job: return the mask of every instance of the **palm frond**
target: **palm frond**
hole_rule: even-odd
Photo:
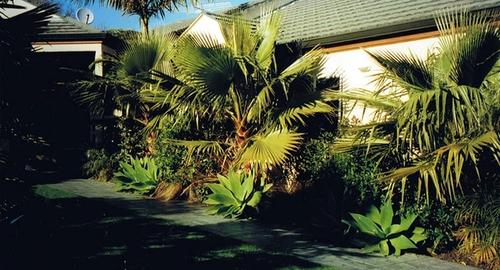
[[[186,147],[188,150],[189,157],[195,154],[211,154],[217,156],[222,156],[224,152],[224,146],[227,144],[216,141],[200,140],[184,140],[168,139],[163,142],[170,144]]]
[[[248,20],[241,16],[233,16],[223,20],[220,24],[222,33],[224,40],[224,46],[230,50],[234,56],[248,56],[256,49],[258,36],[255,35],[256,22]]]
[[[275,46],[279,32],[280,25],[281,21],[281,16],[277,13],[271,12],[266,14],[260,25],[258,35],[260,38],[260,43],[257,48],[255,57],[258,66],[263,70],[267,70],[270,66],[273,60],[274,54]]]
[[[139,36],[129,41],[123,53],[120,57],[121,63],[120,69],[129,76],[143,76],[150,77],[151,71],[155,70],[171,74],[171,68],[169,65],[169,61],[173,56],[176,39],[172,34],[165,34],[161,32],[154,32],[145,37],[143,36]]]
[[[447,10],[437,14],[436,18],[436,22],[440,35],[440,44],[442,48],[442,53],[438,59],[438,63],[443,74],[449,78],[458,85],[464,85],[472,87],[479,88],[500,57],[500,32],[496,24],[500,14],[498,10],[493,10],[477,12],[469,12],[464,9],[459,12]]]
[[[247,146],[242,154],[238,159],[237,164],[253,164],[257,166],[267,167],[282,164],[293,151],[297,149],[302,139],[302,134],[286,130],[276,130],[266,134],[260,135],[256,135],[252,138],[249,146]]]
[[[413,89],[423,90],[432,88],[434,84],[432,70],[430,66],[422,59],[412,54],[407,54],[399,52],[385,51],[366,51],[384,70],[384,72],[378,75],[378,80],[383,82],[389,80],[404,89],[410,88]]]
[[[478,162],[479,154],[488,147],[499,161],[500,146],[498,136],[495,131],[490,131],[478,136],[440,147],[417,164],[407,167],[397,169],[385,175],[382,180],[396,181],[407,178],[416,174],[419,183],[419,187],[424,186],[427,200],[429,200],[431,186],[439,200],[444,201],[456,199],[457,194],[456,189],[461,190],[461,180],[464,168],[477,167],[473,165]],[[479,171],[477,171],[477,177],[481,176]],[[417,191],[420,194],[422,190]]]
[[[290,81],[299,75],[308,74],[312,75],[312,76],[320,74],[324,66],[324,62],[326,61],[324,57],[324,52],[320,49],[312,49],[302,56],[281,72],[279,76],[279,80],[283,82]]]
[[[233,56],[232,52],[228,49],[216,44],[214,40],[208,36],[206,40],[200,40],[201,36],[196,36],[192,37],[186,37],[181,44],[182,48],[177,51],[177,55],[174,62],[180,69],[180,74],[184,74],[179,78],[192,90],[191,97],[194,99],[199,99],[203,102],[214,103],[221,102],[227,97],[229,90],[235,79],[241,76],[241,71],[238,66],[238,63]]]
[[[402,102],[400,99],[391,95],[378,95],[372,91],[364,89],[353,89],[346,91],[333,91],[328,93],[328,98],[334,100],[334,99],[343,100],[349,102],[355,102],[361,105],[365,106],[379,110],[383,112],[390,112],[396,109],[401,106]]]

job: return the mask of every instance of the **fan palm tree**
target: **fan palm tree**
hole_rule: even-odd
[[[167,67],[165,65],[171,57],[174,40],[173,36],[159,32],[154,32],[148,36],[131,36],[123,51],[117,55],[108,59],[101,59],[94,63],[104,62],[110,70],[103,76],[97,76],[92,73],[88,74],[89,78],[77,82],[73,85],[75,89],[72,93],[77,103],[84,105],[88,107],[93,117],[100,118],[106,115],[110,115],[116,108],[125,112],[124,117],[130,117],[145,123],[147,122],[147,105],[143,103],[139,97],[139,93],[144,90],[150,88],[158,82],[151,74],[154,69],[163,72],[167,72]]]
[[[162,18],[166,16],[166,11],[171,12],[176,10],[181,6],[187,8],[188,4],[197,5],[199,1],[195,0],[122,0],[97,0],[100,4],[108,6],[121,11],[125,14],[132,15],[138,15],[140,20],[141,32],[145,35],[149,35],[149,22],[151,18],[157,16]],[[86,4],[90,4],[96,2],[96,0],[73,0]]]
[[[393,190],[396,184],[401,184],[403,199],[408,186],[416,187],[417,196],[424,192],[428,203],[432,194],[441,202],[452,201],[463,191],[463,183],[477,183],[489,174],[480,170],[481,163],[487,160],[496,160],[493,166],[499,166],[500,148],[498,135],[499,79],[500,34],[496,23],[499,13],[495,11],[478,13],[462,12],[445,12],[436,17],[436,22],[440,35],[438,52],[422,59],[412,54],[407,54],[391,51],[372,51],[368,52],[383,70],[376,77],[380,87],[379,91],[354,90],[339,94],[338,97],[357,102],[377,109],[379,114],[372,124],[354,127],[354,136],[341,138],[335,145],[337,151],[350,151],[354,149],[364,149],[367,155],[376,159],[388,172],[381,178],[390,182],[389,189]]]
[[[281,164],[300,145],[303,134],[297,131],[298,127],[305,124],[308,117],[318,114],[332,114],[334,109],[329,96],[335,91],[320,83],[320,79],[324,66],[324,55],[321,49],[312,49],[287,67],[280,67],[275,58],[275,46],[279,31],[280,19],[279,14],[272,13],[263,15],[263,20],[259,23],[247,21],[239,17],[229,17],[221,26],[223,41],[209,34],[196,34],[183,36],[177,43],[171,67],[174,78],[168,74],[156,72],[157,77],[173,84],[173,87],[142,92],[143,99],[153,104],[152,108],[161,111],[150,124],[157,125],[162,123],[179,124],[196,125],[217,130],[217,136],[200,140],[169,140],[170,143],[186,146],[192,153],[209,152],[224,170],[230,167],[253,167],[264,169]]]

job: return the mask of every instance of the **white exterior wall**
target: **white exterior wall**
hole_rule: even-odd
[[[373,82],[375,74],[379,73],[381,69],[376,63],[364,50],[375,52],[388,50],[394,52],[411,53],[419,57],[425,59],[429,51],[437,49],[438,37],[434,37],[411,41],[356,49],[328,53],[324,75],[329,76],[333,74],[339,74],[342,79],[342,91],[348,91],[354,89],[364,89],[374,91],[376,87]],[[367,109],[363,114],[363,107],[357,105],[351,113],[344,112],[344,116],[350,119],[356,118],[363,124],[369,122],[373,117],[373,110]]]
[[[202,13],[191,25],[182,35],[189,34],[196,34],[207,35],[211,36],[220,42],[221,44],[225,42],[220,26],[218,21]]]
[[[376,90],[376,86],[373,82],[375,74],[381,72],[381,68],[376,63],[364,50],[367,50],[375,52],[388,50],[394,52],[411,53],[424,59],[427,57],[428,53],[436,49],[438,45],[439,37],[430,37],[410,41],[393,43],[384,45],[379,45],[353,49],[342,50],[330,53],[326,55],[327,60],[323,75],[325,76],[340,75],[342,79],[342,91],[348,91],[354,89]],[[224,40],[218,21],[202,13],[182,35],[195,33],[213,36],[223,44]],[[350,112],[344,111],[344,116],[350,119],[357,119],[362,124],[370,122],[374,117],[372,109],[358,105]],[[348,104],[347,109],[353,106]]]

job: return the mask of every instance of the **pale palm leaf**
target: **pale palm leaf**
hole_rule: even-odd
[[[238,160],[237,164],[254,164],[258,166],[266,167],[278,165],[283,163],[291,152],[297,149],[302,139],[302,135],[303,134],[285,130],[276,130],[267,134],[261,135],[256,135],[250,140],[250,145],[246,147],[240,158]]]

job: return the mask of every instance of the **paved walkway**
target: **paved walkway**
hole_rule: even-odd
[[[164,220],[187,226],[195,226],[199,229],[259,246],[268,250],[281,252],[293,255],[302,259],[327,266],[332,266],[336,269],[382,269],[386,270],[415,269],[431,269],[440,270],[463,269],[476,269],[430,257],[412,254],[405,254],[399,257],[390,256],[384,257],[373,254],[364,254],[359,249],[342,248],[318,243],[297,232],[278,228],[265,227],[253,221],[243,220],[230,220],[215,216],[207,215],[203,206],[180,201],[164,202],[144,198],[136,195],[115,192],[112,184],[80,179],[72,180],[56,184],[47,184],[48,187],[72,193],[85,198],[98,199],[115,207],[134,211],[140,216]]]

